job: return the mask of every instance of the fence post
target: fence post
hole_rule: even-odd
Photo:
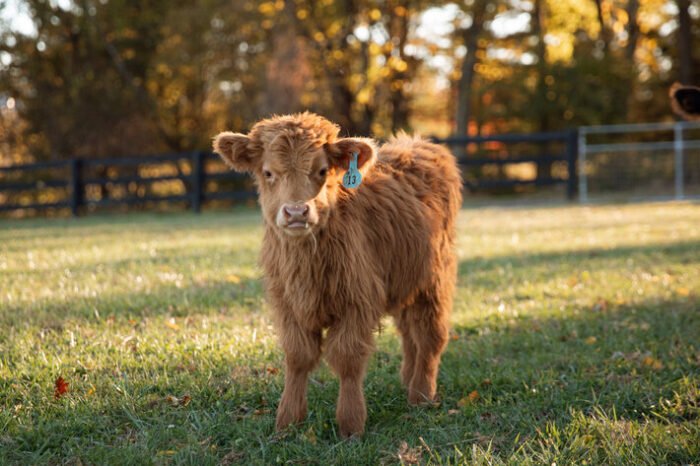
[[[204,178],[203,155],[201,151],[197,151],[192,154],[191,169],[192,184],[191,203],[192,211],[198,214],[201,210],[202,195]]]
[[[586,168],[586,133],[584,129],[579,127],[578,130],[578,149],[577,154],[578,162],[577,166],[578,182],[578,187],[579,203],[588,203],[588,184]]]
[[[568,200],[572,200],[575,198],[577,189],[577,167],[578,145],[578,135],[577,130],[573,129],[568,131],[565,146],[568,172],[567,187],[567,196]]]
[[[675,200],[681,200],[684,198],[684,188],[683,184],[684,180],[684,152],[683,129],[681,122],[676,122],[674,126],[674,150],[675,160],[674,164],[675,190]]]
[[[80,207],[83,203],[82,164],[82,159],[75,158],[70,160],[70,204],[71,212],[74,217],[78,217]]]

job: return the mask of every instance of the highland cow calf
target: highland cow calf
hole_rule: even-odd
[[[362,386],[368,360],[373,350],[373,333],[378,329],[382,315],[391,314],[402,337],[403,359],[401,374],[411,405],[434,400],[439,361],[448,340],[448,322],[456,276],[456,262],[454,250],[455,219],[461,204],[461,177],[453,156],[443,147],[405,135],[396,136],[378,150],[371,139],[338,137],[339,127],[318,115],[305,113],[268,119],[256,123],[248,135],[226,132],[215,137],[214,149],[233,170],[252,173],[257,184],[265,227],[261,257],[268,299],[273,310],[281,345],[285,353],[285,386],[277,412],[276,428],[281,429],[306,418],[308,377],[324,352],[327,362],[340,379],[336,416],[342,437],[363,433],[367,415]]]

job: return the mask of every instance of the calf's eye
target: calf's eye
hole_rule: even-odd
[[[319,170],[319,176],[321,177],[325,177],[327,173],[327,168],[323,168]]]
[[[266,179],[271,179],[273,175],[271,174],[273,173],[268,170],[263,170],[263,174]]]

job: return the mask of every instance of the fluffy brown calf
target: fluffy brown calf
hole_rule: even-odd
[[[439,360],[448,340],[448,321],[456,275],[456,261],[454,252],[455,218],[461,203],[461,176],[449,151],[422,139],[399,135],[377,150],[372,140],[359,138],[338,138],[339,127],[318,115],[306,113],[260,120],[247,135],[225,131],[214,138],[214,149],[234,170],[250,172],[256,180],[265,225],[261,258],[267,292],[286,359],[285,386],[277,412],[277,430],[305,419],[307,408],[306,394],[308,377],[324,352],[327,362],[341,380],[336,415],[342,437],[363,433],[366,413],[362,384],[368,360],[373,350],[373,336],[383,314],[393,315],[402,338],[403,356],[401,378],[408,391],[408,402],[415,404],[434,400]],[[364,178],[358,189],[347,189],[340,183],[354,153],[359,155],[357,165]]]

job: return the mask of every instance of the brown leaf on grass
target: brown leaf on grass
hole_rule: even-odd
[[[60,376],[55,380],[54,389],[54,395],[55,399],[59,399],[69,391],[69,384],[64,380],[62,376]]]
[[[267,373],[271,375],[275,375],[279,373],[279,368],[271,366],[268,366],[266,369]]]
[[[585,339],[585,343],[591,345],[595,344],[597,342],[597,338],[594,336],[589,336],[589,337]]]
[[[173,395],[168,395],[164,398],[166,402],[173,407],[183,407],[188,405],[191,401],[191,396],[186,394],[179,398]]]
[[[485,378],[487,379],[481,380],[483,381],[479,384],[483,387],[489,386],[492,385],[492,380],[489,378]]]
[[[402,441],[399,447],[397,454],[399,460],[404,464],[419,464],[422,454],[422,447],[418,446],[410,449],[406,441]]]

